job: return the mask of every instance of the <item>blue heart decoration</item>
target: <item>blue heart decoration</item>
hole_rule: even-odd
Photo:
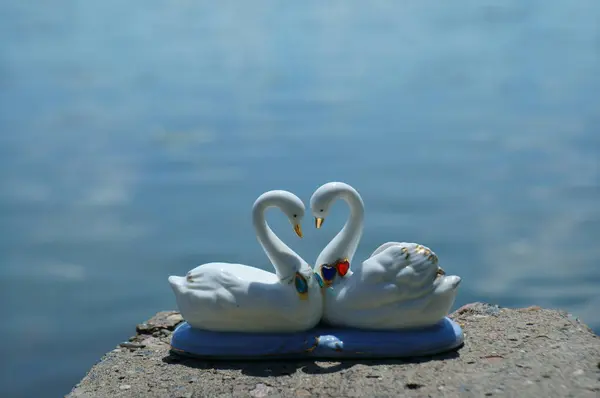
[[[321,271],[323,278],[326,282],[330,282],[335,278],[337,271],[335,267],[333,267],[326,265],[321,266]]]

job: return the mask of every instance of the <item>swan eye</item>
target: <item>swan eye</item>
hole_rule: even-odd
[[[297,218],[297,214],[294,214],[293,217],[296,218]]]
[[[323,212],[325,210],[321,209],[320,208],[320,212]]]
[[[308,284],[304,276],[303,277],[300,273],[296,273],[295,279],[294,281],[296,290],[301,296],[306,294],[308,291]]]

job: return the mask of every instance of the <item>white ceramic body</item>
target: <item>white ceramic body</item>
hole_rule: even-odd
[[[325,302],[323,320],[328,325],[378,330],[416,328],[425,327],[438,323],[446,316],[454,303],[457,292],[457,287],[461,280],[458,276],[437,275],[437,262],[428,259],[427,250],[434,255],[427,247],[413,243],[399,243],[398,246],[391,246],[366,260],[363,264],[345,277],[336,279],[331,287],[325,290]],[[407,258],[402,248],[406,248]]]
[[[347,184],[339,182],[326,183],[316,190],[311,199],[311,209],[314,216],[324,218],[328,212],[331,205],[338,199],[344,200],[350,206],[350,216],[344,227],[321,252],[315,263],[315,272],[321,273],[322,264],[331,264],[340,259],[348,259],[351,266],[350,271],[344,276],[337,275],[329,288],[324,290],[323,322],[333,326],[348,327],[375,330],[417,328],[436,324],[446,316],[454,303],[461,278],[457,276],[436,276],[438,259],[431,249],[415,243],[389,242],[382,245],[363,263],[353,263],[352,260],[362,234],[364,213],[364,204],[358,192]]]
[[[225,332],[246,332],[265,333],[305,331],[315,326],[322,316],[323,300],[320,287],[311,267],[296,253],[279,239],[266,223],[265,214],[268,208],[275,207],[281,210],[289,219],[298,235],[302,237],[300,225],[304,212],[304,205],[298,197],[287,191],[269,191],[260,196],[253,205],[252,217],[257,238],[274,267],[276,274],[246,265],[218,262],[213,262],[201,265],[193,269],[184,277],[170,276],[169,282],[175,294],[178,307],[183,317],[193,328]],[[300,275],[304,279],[306,289],[299,291],[296,284]]]
[[[310,268],[303,270],[309,285],[308,292],[304,298],[298,293],[293,282],[283,282],[273,273],[242,264],[222,263],[208,263],[195,268],[189,272],[187,277],[170,276],[169,281],[174,291],[179,310],[186,321],[194,328],[216,331],[261,332],[290,332],[303,331],[314,327],[321,318],[323,301],[319,286]]]

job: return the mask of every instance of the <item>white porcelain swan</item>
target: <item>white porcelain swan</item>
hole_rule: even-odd
[[[286,191],[277,190],[264,193],[255,201],[252,213],[254,226],[258,240],[276,270],[276,274],[253,267],[240,264],[214,262],[201,265],[189,271],[185,277],[169,276],[169,282],[175,294],[178,307],[184,319],[194,328],[214,331],[241,332],[290,332],[303,331],[314,327],[321,319],[323,302],[320,286],[310,266],[296,253],[279,239],[267,224],[265,217],[266,210],[271,207],[276,207],[282,210],[290,220],[298,236],[302,237],[301,222],[305,212],[304,203],[295,195]]]
[[[317,229],[321,227],[333,203],[338,199],[344,200],[350,206],[350,217],[342,229],[323,250],[318,257],[315,266],[315,271],[319,273],[326,286],[323,321],[331,325],[367,329],[397,329],[423,327],[435,324],[446,316],[454,302],[461,278],[457,276],[446,276],[443,270],[438,267],[438,258],[432,250],[416,243],[388,242],[376,249],[366,261],[350,266],[362,234],[364,215],[364,204],[358,192],[348,184],[337,182],[331,182],[319,187],[311,197],[311,209],[314,216]]]

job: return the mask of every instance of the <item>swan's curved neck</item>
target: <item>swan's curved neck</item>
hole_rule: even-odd
[[[282,198],[267,195],[257,200],[253,208],[253,223],[258,240],[275,269],[276,273],[280,280],[292,277],[300,269],[303,262],[302,258],[283,242],[277,236],[268,225],[265,214],[267,209],[271,207],[280,207]]]
[[[344,200],[349,206],[350,210],[350,214],[349,218],[342,229],[323,250],[319,256],[315,265],[329,264],[339,259],[348,259],[351,264],[359,242],[362,235],[364,219],[364,205],[362,199],[357,191],[348,186],[340,188],[334,197]]]

